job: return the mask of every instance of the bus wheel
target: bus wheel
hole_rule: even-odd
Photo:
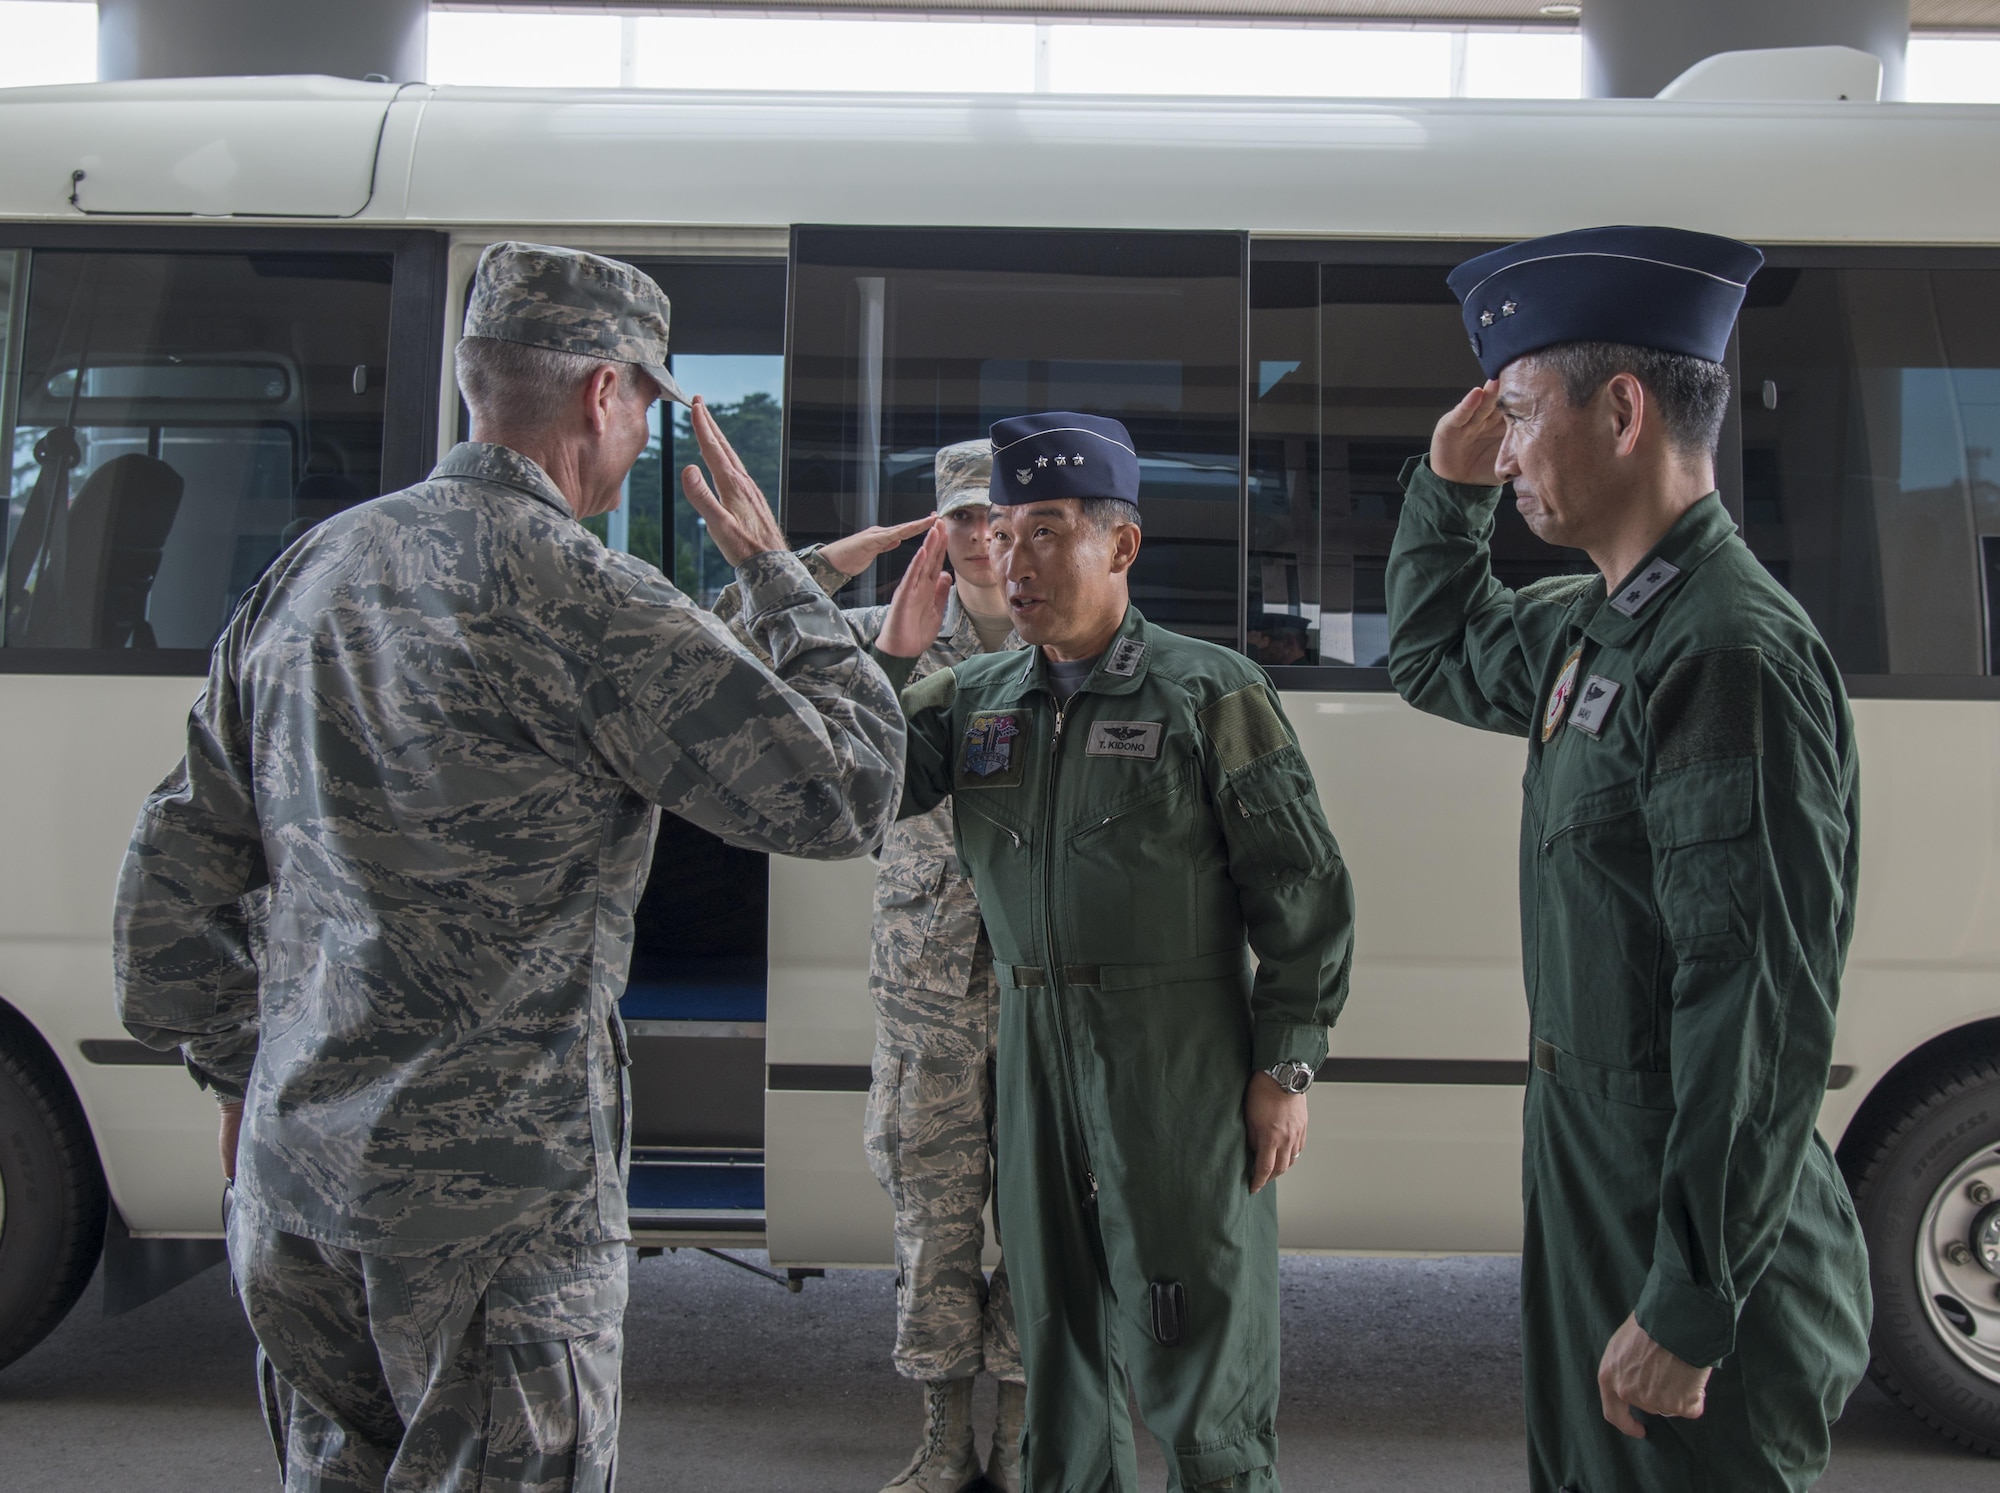
[[[96,1267],[103,1245],[107,1204],[105,1184],[84,1117],[58,1066],[38,1042],[0,1028],[0,1368],[24,1354],[57,1326],[79,1298]]]
[[[1902,1101],[1855,1156],[1850,1178],[1870,1254],[1875,1314],[1871,1371],[1881,1386],[1934,1429],[1967,1447],[2000,1457],[2000,1061],[1965,1061],[1936,1073]]]

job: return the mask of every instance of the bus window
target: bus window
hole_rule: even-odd
[[[1420,264],[1321,262],[1309,250],[1259,245],[1251,279],[1249,521],[1245,630],[1250,655],[1271,666],[1321,666],[1346,671],[1318,687],[1386,687],[1386,676],[1358,672],[1385,666],[1388,640],[1384,575],[1402,501],[1398,477],[1407,459],[1426,453],[1436,420],[1484,378],[1468,347],[1457,306],[1444,278],[1455,258]],[[1511,586],[1586,568],[1582,556],[1537,541],[1510,505],[1501,504],[1492,555],[1498,577]]]
[[[380,493],[393,256],[370,253],[160,253],[46,250],[12,256],[18,357],[0,414],[8,434],[4,647],[205,653],[242,596],[286,545],[323,518]]]
[[[780,261],[722,263],[635,258],[630,261],[659,284],[672,305],[669,366],[688,394],[701,396],[751,474],[775,504],[780,493],[786,268]],[[652,438],[627,480],[624,502],[613,513],[587,522],[611,548],[629,552],[659,567],[686,593],[707,607],[734,578],[678,484],[678,470],[699,460],[686,407],[659,404],[650,411]]]
[[[1789,266],[1778,262],[1755,277],[1740,324],[1745,536],[1755,553],[1806,608],[1850,676],[1969,676],[1994,672],[1991,551],[2000,532],[2000,270]]]
[[[799,228],[795,231],[786,524],[794,541],[828,540],[873,524],[914,519],[933,509],[932,461],[938,447],[984,436],[993,421],[1023,412],[1070,409],[1119,419],[1131,430],[1141,462],[1145,542],[1133,574],[1133,600],[1154,622],[1233,647],[1238,644],[1242,238],[1233,234]],[[855,604],[886,601],[911,551],[883,558],[842,596]]]

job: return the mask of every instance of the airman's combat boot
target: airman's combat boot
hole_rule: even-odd
[[[926,1382],[926,1419],[923,1439],[909,1465],[883,1488],[882,1493],[964,1493],[980,1482],[981,1470],[976,1450],[971,1415],[973,1379],[968,1377]]]
[[[998,1385],[998,1413],[985,1473],[990,1493],[1020,1493],[1020,1443],[1025,1411],[1025,1387],[1021,1382],[1002,1379]]]

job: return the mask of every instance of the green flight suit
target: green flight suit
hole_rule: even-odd
[[[1387,570],[1391,679],[1412,704],[1461,723],[1529,737],[1520,859],[1524,964],[1533,1041],[1524,1118],[1523,1336],[1531,1485],[1540,1493],[1803,1490],[1820,1476],[1829,1452],[1828,1427],[1865,1369],[1870,1305],[1865,1248],[1846,1186],[1815,1124],[1828,1077],[1841,972],[1853,925],[1857,859],[1857,771],[1853,728],[1838,670],[1811,622],[1741,542],[1717,495],[1696,503],[1609,599],[1601,578],[1562,578],[1511,591],[1494,579],[1488,549],[1499,490],[1445,483],[1419,461],[1404,470],[1406,501]],[[1641,1327],[1685,1362],[1717,1366],[1700,1420],[1647,1419],[1647,1440],[1626,1439],[1603,1419],[1595,1374],[1608,1339],[1634,1309]]]
[[[909,726],[905,816],[952,798],[956,850],[976,885],[1001,985],[997,1078],[997,1207],[1005,1230],[1028,1395],[1022,1471],[1025,1493],[1125,1493],[1137,1485],[1126,1378],[1170,1468],[1170,1486],[1277,1490],[1278,1298],[1275,1186],[1251,1196],[1243,1098],[1254,1071],[1290,1059],[1319,1063],[1348,986],[1352,892],[1302,752],[1261,669],[1235,653],[1150,626],[1134,608],[1084,686],[1061,708],[1049,693],[1041,650],[983,655],[934,674],[903,692]],[[1159,1340],[1154,1287],[1181,1286],[1186,1310],[1176,1343]]]

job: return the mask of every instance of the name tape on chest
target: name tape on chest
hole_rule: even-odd
[[[1109,657],[1102,666],[1106,674],[1122,677],[1134,676],[1147,648],[1147,644],[1135,638],[1128,637],[1119,640],[1113,647]]]
[[[1619,682],[1594,674],[1588,677],[1569,715],[1569,725],[1593,737],[1598,737],[1622,686]]]
[[[1636,617],[1653,599],[1664,588],[1681,573],[1680,568],[1662,560],[1655,560],[1609,601],[1613,609],[1628,617]]]
[[[1164,726],[1162,722],[1102,721],[1091,726],[1086,745],[1086,755],[1093,757],[1112,757],[1151,761],[1158,760]]]

